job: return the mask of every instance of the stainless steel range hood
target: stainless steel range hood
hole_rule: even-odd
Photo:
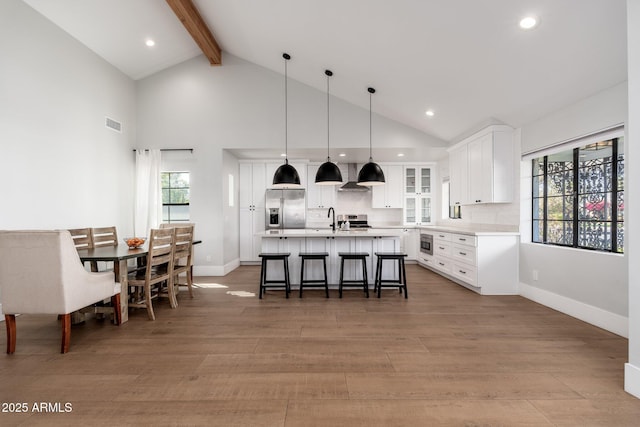
[[[371,190],[368,186],[357,185],[357,174],[358,176],[357,168],[357,164],[353,163],[347,164],[348,176],[347,182],[338,189],[338,191],[345,192],[366,192]]]

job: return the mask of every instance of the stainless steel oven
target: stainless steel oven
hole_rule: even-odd
[[[429,234],[425,234],[421,233],[420,236],[420,252],[429,255],[433,255],[433,235]]]

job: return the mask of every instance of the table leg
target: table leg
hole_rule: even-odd
[[[116,275],[116,279],[121,285],[121,297],[120,301],[121,313],[121,323],[128,322],[128,273],[127,260],[121,260],[117,263],[114,263],[114,274]]]

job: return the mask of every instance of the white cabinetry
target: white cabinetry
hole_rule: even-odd
[[[239,197],[240,233],[239,237],[240,241],[240,261],[256,262],[260,261],[259,256],[261,245],[261,238],[254,235],[265,230],[265,206],[266,174],[265,163],[240,163],[239,180]]]
[[[336,189],[337,185],[319,185],[315,184],[315,178],[319,165],[313,164],[309,164],[307,167],[307,176],[309,184],[307,187],[306,197],[307,195],[307,208],[312,209],[318,208],[322,209],[326,209],[335,205],[336,199]]]
[[[380,165],[385,176],[385,185],[372,186],[372,208],[403,208],[403,165]]]
[[[514,172],[513,129],[504,125],[492,125],[464,140],[449,150],[450,167],[451,199],[453,204],[506,203],[511,202],[513,198],[513,183],[516,178]]]
[[[414,228],[406,228],[402,230],[401,250],[407,254],[406,260],[410,261],[414,261],[417,259],[419,251],[419,230]]]
[[[517,234],[503,233],[474,235],[455,233],[444,231],[436,231],[434,235],[433,256],[421,254],[418,260],[421,264],[483,295],[511,295],[518,294],[518,243],[519,239]]]
[[[429,165],[412,165],[404,167],[404,179],[403,183],[404,203],[404,225],[427,225],[433,223],[432,208],[432,203],[435,179],[433,175],[434,168]]]
[[[467,146],[463,145],[457,147],[449,152],[450,193],[450,203],[453,205],[465,205],[469,203],[468,188],[468,167]]]

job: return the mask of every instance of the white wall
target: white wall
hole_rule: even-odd
[[[627,335],[628,298],[627,273],[627,255],[600,253],[531,243],[531,195],[530,162],[524,162],[521,168],[522,212],[520,258],[520,278],[522,295],[624,336]],[[522,128],[522,142],[523,152],[538,149],[626,122],[627,108],[626,82],[567,107]],[[538,279],[534,279],[534,270],[538,272]],[[631,181],[627,175],[625,185]],[[630,218],[627,211],[625,217]]]
[[[233,260],[239,257],[237,226],[233,225],[232,211],[224,208],[227,177],[230,171],[226,162],[236,164],[237,160],[223,154],[225,149],[284,147],[284,81],[282,75],[224,53],[222,67],[211,67],[204,57],[197,57],[137,82],[138,145],[150,148],[194,148],[194,156],[197,160],[191,172],[192,181],[191,212],[203,244],[198,246],[195,257],[196,274],[223,274]],[[289,147],[310,148],[324,147],[326,143],[326,94],[289,78]],[[347,148],[367,148],[369,144],[368,124],[369,111],[335,98],[332,102],[332,116],[339,118],[332,121],[332,145]],[[386,147],[400,146],[421,148],[447,145],[419,131],[376,115],[375,120],[375,140],[384,142]],[[292,59],[288,70],[293,71],[296,63]],[[325,78],[319,72],[319,79]]]
[[[133,171],[134,159],[132,149],[135,132],[135,103],[133,82],[21,1],[10,0],[0,2],[0,164],[4,179],[0,229],[45,229],[116,225],[121,236],[132,232]],[[105,115],[123,123],[123,133],[117,133],[105,127]]]
[[[2,210],[0,228],[58,228],[115,225],[124,233],[130,232],[132,225],[132,166],[134,162],[132,143],[135,133],[135,106],[133,82],[21,1],[0,1],[0,55],[2,62],[0,69],[0,137],[1,145],[0,168],[7,179],[2,198],[7,205]],[[117,133],[105,127],[105,115],[123,123],[123,133]]]
[[[640,227],[636,221],[627,226],[627,255],[629,261],[629,361],[625,368],[625,390],[640,398],[640,270],[638,242],[640,242]],[[639,144],[640,140],[640,2],[633,0],[627,1],[628,61],[628,117],[626,157],[632,165],[636,165],[640,160]],[[639,218],[634,214],[640,210],[640,167],[627,167],[626,199],[624,204],[627,208],[627,217]]]

